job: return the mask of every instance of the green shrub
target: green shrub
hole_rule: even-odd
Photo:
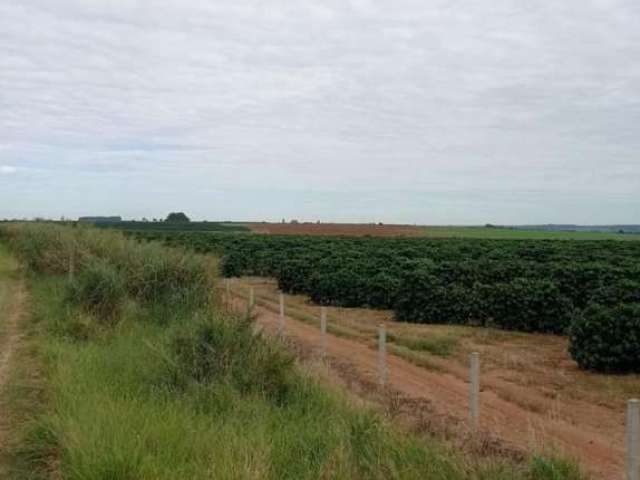
[[[435,323],[464,324],[469,322],[472,304],[471,291],[460,284],[451,284],[445,285],[440,278],[433,274],[433,269],[417,269],[406,273],[403,277],[394,310],[396,320],[423,323]]]
[[[640,303],[633,304],[622,304],[610,309],[598,304],[591,304],[573,320],[569,333],[570,343],[569,352],[581,368],[602,372],[611,373],[640,372]]]
[[[509,283],[498,283],[491,285],[479,284],[475,286],[475,301],[476,309],[475,316],[480,319],[481,323],[496,326],[504,329],[531,332],[556,333],[561,334],[565,333],[573,317],[573,306],[570,300],[562,294],[557,286],[549,280],[534,280],[523,278],[518,278]]]
[[[67,299],[73,303],[79,305],[86,311],[103,320],[112,319],[119,313],[126,300],[126,290],[123,275],[115,268],[103,260],[92,258],[67,286]]]
[[[175,383],[184,386],[186,378],[189,382],[218,384],[223,383],[231,384],[243,394],[253,392],[281,400],[286,396],[294,358],[274,342],[269,342],[260,335],[254,332],[253,323],[250,319],[229,319],[218,316],[207,316],[185,327],[185,331],[178,335],[173,344],[173,378]]]

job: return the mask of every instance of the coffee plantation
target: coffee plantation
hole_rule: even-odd
[[[628,318],[638,314],[640,302],[640,242],[608,241],[440,239],[410,238],[274,236],[185,232],[180,233],[138,232],[137,236],[151,240],[160,240],[170,245],[188,246],[200,252],[215,252],[223,257],[223,275],[229,277],[247,275],[275,277],[282,291],[307,295],[316,303],[335,306],[393,309],[398,321],[489,326],[518,331],[566,334],[573,325],[586,322],[593,316],[602,317],[604,311],[614,319],[622,311],[626,324],[634,324]],[[602,362],[578,361],[585,369],[604,370]],[[579,360],[584,342],[572,343],[571,352]],[[640,357],[632,365],[617,369],[640,371]],[[608,331],[601,331],[599,342],[609,343]],[[616,370],[610,360],[605,369]],[[571,339],[583,338],[576,334]]]

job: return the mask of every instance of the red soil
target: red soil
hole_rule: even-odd
[[[593,403],[579,396],[559,399],[533,388],[527,388],[527,381],[521,385],[505,380],[507,371],[494,370],[482,376],[480,430],[497,439],[506,447],[521,451],[553,453],[576,459],[581,465],[598,478],[610,480],[623,478],[625,453],[624,436],[624,410],[616,411],[609,406]],[[415,401],[430,404],[433,414],[453,419],[462,425],[466,425],[469,410],[468,401],[469,384],[466,377],[466,370],[453,362],[440,372],[417,366],[395,355],[388,354],[389,382],[388,387]],[[378,359],[376,350],[369,345],[356,340],[342,338],[328,334],[327,354],[329,365],[350,365],[350,371],[370,382],[376,382]],[[286,317],[286,336],[309,349],[318,349],[320,344],[319,327]],[[275,332],[279,321],[278,314],[263,306],[256,306],[258,325]],[[244,305],[244,300],[238,300],[237,306]]]
[[[292,224],[288,223],[284,224],[280,223],[251,223],[246,225],[255,233],[285,235],[305,235],[328,236],[332,235],[351,236],[422,236],[424,233],[420,227],[408,225],[390,225],[362,224],[308,223]]]

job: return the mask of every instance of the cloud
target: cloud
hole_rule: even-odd
[[[116,191],[122,215],[159,216],[163,198],[180,198],[184,210],[195,209],[210,217],[280,218],[281,205],[304,198],[302,191],[312,191],[314,200],[295,215],[314,217],[319,197],[327,200],[323,215],[338,218],[346,211],[338,202],[359,191],[363,198],[347,210],[353,220],[369,220],[372,215],[428,223],[450,216],[448,223],[484,223],[489,211],[494,223],[543,223],[548,221],[639,222],[640,152],[640,4],[634,0],[539,2],[528,5],[511,2],[446,2],[351,0],[326,0],[319,2],[209,0],[145,2],[124,1],[23,0],[0,3],[0,162],[19,165],[31,174],[11,183],[32,197],[18,206],[10,189],[0,188],[0,216],[48,215],[52,188],[63,190],[51,215],[108,211]],[[235,211],[228,202],[194,193],[201,190],[240,192],[260,200]],[[517,195],[520,202],[501,201]],[[428,198],[430,207],[418,208]]]
[[[16,167],[11,166],[7,165],[0,165],[0,174],[3,175],[7,175],[15,173],[17,171]]]

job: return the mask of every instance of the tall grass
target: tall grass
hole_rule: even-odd
[[[30,269],[38,273],[67,274],[72,278],[90,268],[95,272],[100,261],[104,267],[102,272],[110,275],[115,282],[122,282],[127,292],[132,298],[149,305],[176,305],[201,307],[211,301],[212,286],[217,274],[217,264],[212,258],[187,252],[179,249],[168,249],[157,243],[140,243],[115,231],[101,231],[91,227],[81,226],[72,227],[47,224],[26,224],[4,225],[0,231],[0,236],[5,239],[20,258]],[[106,271],[113,268],[115,275]]]
[[[130,284],[140,271],[137,244],[111,252],[105,245],[122,241],[121,237],[84,231],[68,233],[55,228],[51,233],[30,226],[10,233],[11,242],[26,262],[39,272],[55,272],[59,275],[39,274],[30,276],[35,325],[40,329],[39,341],[48,361],[48,404],[31,425],[20,450],[16,451],[13,478],[90,480],[239,479],[326,479],[535,480],[572,480],[581,478],[576,468],[566,463],[537,459],[530,463],[515,463],[505,458],[465,456],[434,439],[418,438],[395,428],[385,419],[362,405],[353,405],[340,391],[332,389],[297,366],[281,344],[255,333],[251,320],[219,311],[203,295],[180,296],[193,306],[192,298],[204,300],[199,307],[175,310],[162,299],[141,295]],[[69,326],[84,318],[102,315],[101,307],[96,310],[86,307],[112,301],[114,276],[122,275],[128,298],[119,309],[106,308],[116,319],[103,331],[80,338],[69,335]],[[72,240],[82,242],[82,257],[74,274],[79,286],[87,286],[87,292],[71,295],[63,261],[55,260],[54,250]],[[192,264],[186,278],[211,280],[209,267],[195,267],[196,258],[154,247],[156,254],[174,259],[165,264],[179,269]],[[158,285],[174,282],[176,277],[166,268],[156,281]],[[196,283],[185,283],[180,288],[200,290]],[[46,238],[51,235],[57,247],[47,247]]]

